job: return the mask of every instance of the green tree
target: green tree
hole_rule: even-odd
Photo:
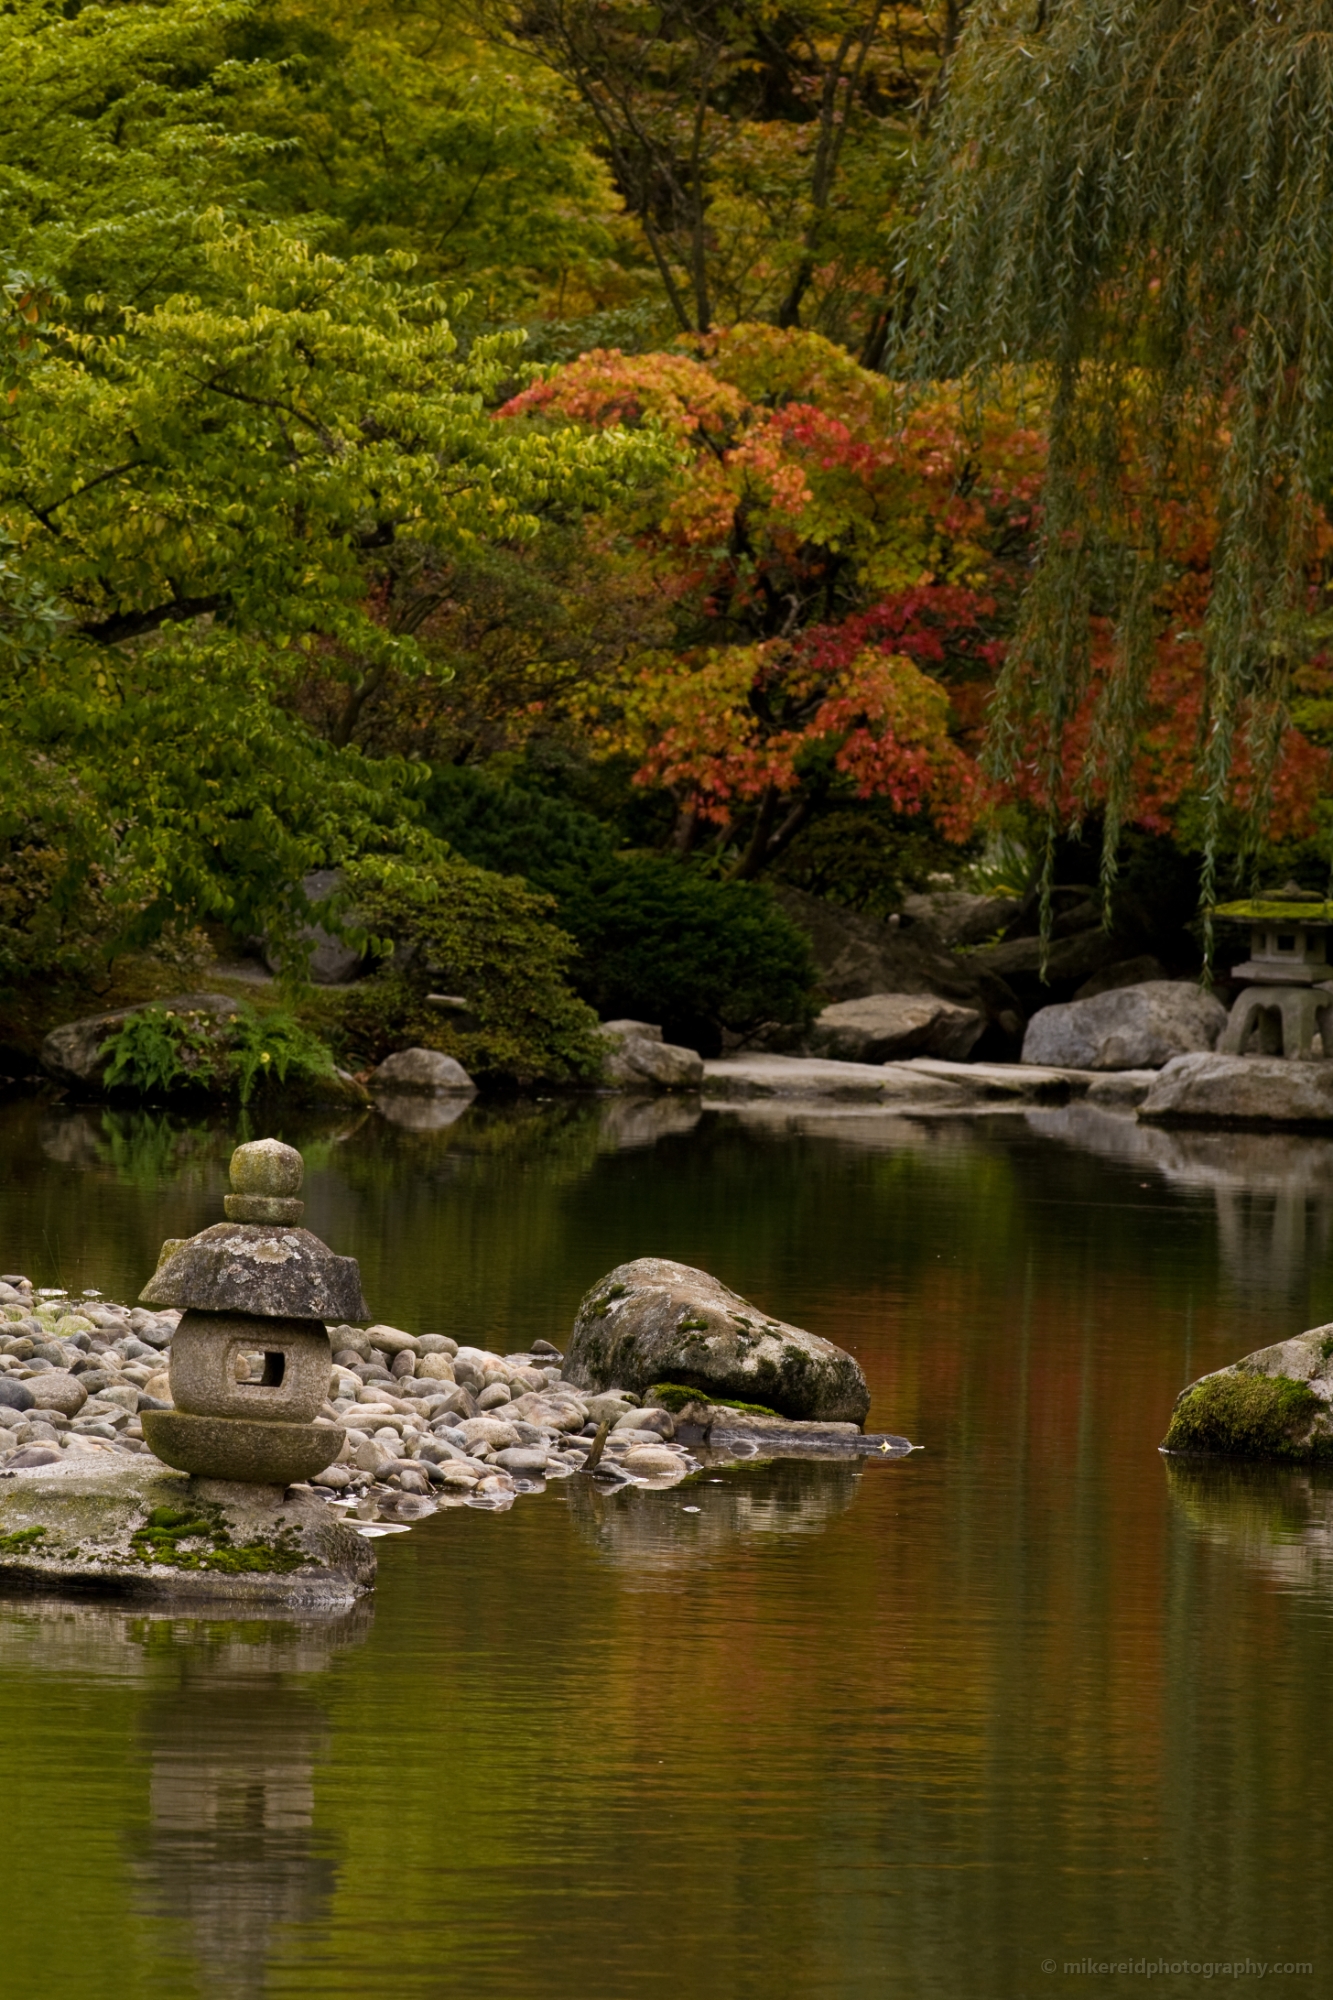
[[[786,327],[805,324],[876,354],[882,337],[881,295],[899,188],[909,172],[912,143],[941,58],[952,44],[961,10],[952,0],[938,13],[865,0],[670,0],[652,6],[638,0],[486,0],[485,16],[509,48],[537,57],[578,96],[588,135],[608,164],[658,277],[675,328],[689,332],[758,317]]]
[[[233,99],[232,116],[240,133],[267,140],[257,195],[268,214],[292,217],[326,249],[343,255],[408,250],[423,276],[468,286],[470,319],[502,324],[542,315],[576,316],[616,295],[626,281],[617,261],[620,204],[604,167],[575,131],[565,90],[542,65],[520,51],[499,51],[476,32],[476,9],[451,0],[266,1],[237,26],[232,44],[252,65],[250,86]]]
[[[55,318],[21,322],[30,343],[0,421],[0,519],[12,539],[6,620],[10,665],[1,697],[9,838],[64,858],[53,908],[97,867],[132,933],[192,912],[246,924],[303,914],[284,887],[317,862],[411,837],[401,770],[344,751],[361,705],[388,674],[437,672],[414,640],[448,557],[498,539],[517,546],[537,533],[543,508],[599,504],[654,453],[653,444],[494,424],[486,408],[516,349],[515,335],[479,340],[461,360],[438,292],[409,284],[406,257],[342,260],[314,251],[275,228],[251,232],[213,217],[201,229],[203,252],[225,305],[179,296],[142,313],[131,308],[81,332]],[[331,744],[316,739],[294,709],[312,657],[341,684],[342,706]],[[34,797],[17,776],[36,759],[51,776],[44,834],[32,836]]]

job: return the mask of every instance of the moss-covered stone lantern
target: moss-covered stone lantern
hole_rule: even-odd
[[[1292,883],[1272,896],[1216,907],[1214,916],[1250,923],[1251,957],[1233,968],[1233,977],[1247,982],[1232,1007],[1218,1052],[1240,1056],[1252,1040],[1258,1043],[1257,1053],[1310,1059],[1314,1034],[1320,1033],[1324,1055],[1333,1055],[1333,990],[1325,984],[1333,975],[1327,952],[1328,931],[1333,925],[1333,905]]]
[[[169,1465],[201,1477],[282,1486],[314,1475],[336,1455],[338,1433],[312,1421],[328,1394],[332,1355],[325,1322],[368,1319],[356,1260],[334,1255],[317,1237],[301,1227],[303,1163],[300,1152],[273,1139],[239,1146],[232,1155],[225,1221],[190,1239],[165,1242],[157,1269],[140,1296],[144,1304],[184,1309],[170,1349],[169,1377],[174,1409],[143,1412],[144,1437],[155,1454]]]

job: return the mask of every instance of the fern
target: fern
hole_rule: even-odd
[[[207,1018],[195,1014],[181,1015],[161,1007],[150,1007],[133,1015],[101,1045],[99,1053],[109,1058],[103,1078],[105,1088],[128,1087],[146,1096],[166,1095],[181,1087],[207,1085],[216,1079],[216,1054],[213,1040],[199,1022]]]
[[[327,1045],[286,1012],[273,1012],[259,1018],[250,1008],[243,1009],[232,1025],[228,1063],[229,1074],[237,1088],[242,1105],[247,1104],[257,1083],[275,1079],[284,1085],[290,1076],[295,1080],[313,1081],[333,1076],[337,1069]]]
[[[235,1090],[244,1106],[260,1083],[273,1078],[280,1086],[291,1081],[315,1081],[337,1073],[329,1047],[288,1012],[276,1011],[260,1017],[249,1005],[239,1004],[231,1016],[215,1017],[193,1012],[184,1015],[155,1005],[133,1015],[104,1042],[100,1052],[108,1059],[103,1081],[106,1088],[127,1088],[145,1096],[171,1095],[190,1089]]]

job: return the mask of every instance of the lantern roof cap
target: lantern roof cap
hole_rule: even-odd
[[[238,1312],[262,1317],[363,1322],[371,1316],[362,1295],[359,1266],[355,1259],[336,1255],[311,1231],[298,1226],[304,1205],[294,1197],[304,1178],[301,1153],[272,1139],[239,1146],[231,1158],[230,1175],[233,1191],[223,1202],[228,1218],[189,1239],[171,1239],[163,1244],[156,1271],[139,1296],[146,1305],[215,1312]]]
[[[1270,895],[1213,906],[1211,915],[1220,919],[1251,923],[1302,924],[1308,926],[1333,925],[1333,901],[1317,897],[1297,899],[1284,890]]]

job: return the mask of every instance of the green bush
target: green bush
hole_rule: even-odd
[[[379,945],[383,968],[338,1000],[343,1035],[372,1061],[409,1042],[455,1055],[477,1080],[519,1083],[588,1081],[598,1074],[604,1052],[596,1033],[596,1019],[565,981],[574,946],[552,920],[554,902],[520,880],[455,860],[431,864],[374,857],[349,864],[344,873],[350,904]],[[431,991],[465,998],[469,1009],[461,1016],[432,1009],[426,1002]]]
[[[720,1048],[722,1030],[745,1034],[766,1023],[803,1024],[810,1018],[813,971],[809,942],[760,886],[719,883],[660,856],[627,857],[567,888],[560,898],[560,917],[581,948],[576,977],[579,988],[603,1018],[629,1017],[661,1023],[667,1038],[712,1055]]]
[[[435,771],[424,798],[427,825],[468,860],[504,875],[521,875],[540,888],[555,894],[585,871],[604,869],[614,859],[616,844],[609,830],[590,813],[516,785],[500,783],[472,769],[448,767]]]
[[[904,896],[928,888],[932,874],[958,872],[967,864],[965,855],[916,822],[905,825],[882,802],[872,801],[862,806],[828,813],[809,822],[774,865],[774,878],[815,896],[844,905],[881,921],[901,909]]]
[[[760,886],[721,883],[674,859],[651,854],[619,855],[606,828],[590,815],[564,803],[469,771],[437,772],[427,799],[432,826],[476,863],[520,873],[555,898],[559,923],[579,948],[568,973],[573,985],[603,1018],[630,1017],[661,1023],[667,1038],[716,1054],[724,1029],[743,1034],[766,1022],[801,1025],[810,1017],[813,970],[808,942]]]
[[[200,1091],[218,1095],[236,1094],[244,1106],[258,1086],[312,1085],[333,1080],[337,1072],[330,1047],[289,1014],[278,1009],[261,1016],[242,1002],[231,1015],[219,1016],[196,1009],[181,1013],[155,1005],[133,1014],[102,1045],[100,1053],[108,1058],[103,1075],[104,1087],[154,1097]]]

